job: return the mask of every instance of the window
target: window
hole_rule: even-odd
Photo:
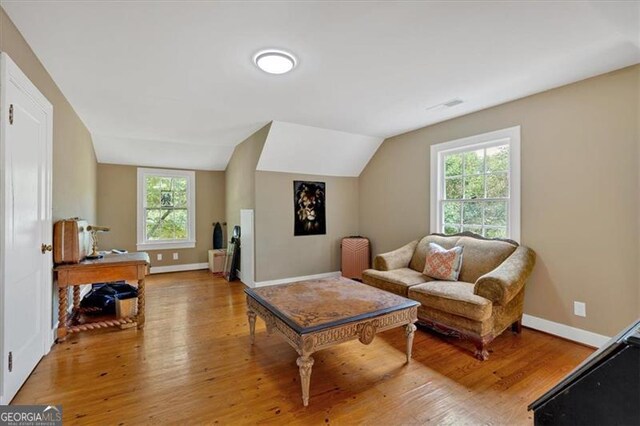
[[[138,229],[137,250],[187,248],[195,248],[195,173],[191,171],[184,171],[138,168]]]
[[[447,234],[470,231],[488,238],[508,238],[519,241],[520,237],[520,126],[434,145],[431,148],[431,231]]]

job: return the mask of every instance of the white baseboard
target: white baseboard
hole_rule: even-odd
[[[335,272],[331,272],[312,275],[287,278],[257,282],[254,283],[255,287],[267,286],[295,282],[299,281],[319,279],[341,277],[341,271],[337,271]]]
[[[160,266],[150,267],[150,273],[152,274],[173,272],[188,271],[206,269],[208,269],[209,265],[208,263],[194,263],[192,264],[184,264],[176,265]]]
[[[611,339],[609,337],[585,330],[533,316],[524,314],[522,320],[522,325],[534,329],[541,331],[586,345],[597,348],[601,346]]]

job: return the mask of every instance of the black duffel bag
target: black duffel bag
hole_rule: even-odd
[[[80,304],[81,308],[85,308],[88,313],[105,314],[116,314],[116,299],[127,299],[137,297],[137,288],[128,284],[124,281],[118,281],[107,283],[98,283],[92,284],[92,289],[85,295]]]

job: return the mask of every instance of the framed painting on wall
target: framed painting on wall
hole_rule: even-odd
[[[322,235],[326,234],[326,212],[325,207],[326,195],[324,182],[294,181],[293,189],[294,191],[294,236]]]

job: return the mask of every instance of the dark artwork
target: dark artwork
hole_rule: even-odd
[[[326,234],[325,197],[325,182],[318,182],[294,181],[294,236],[318,235],[322,235]]]

